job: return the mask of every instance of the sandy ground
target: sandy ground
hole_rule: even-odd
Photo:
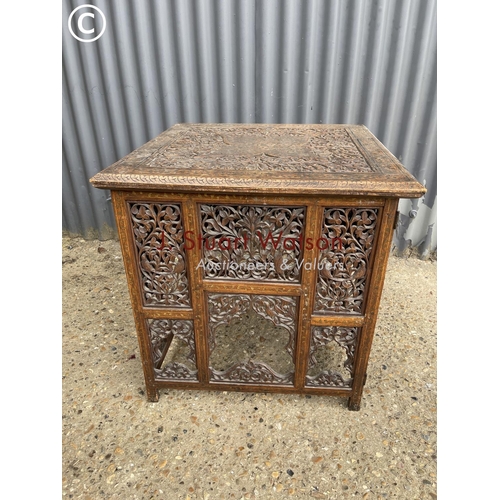
[[[103,242],[64,238],[62,244],[63,268],[63,497],[78,499],[250,499],[298,498],[427,499],[436,498],[436,262],[390,257],[389,265],[360,413],[347,411],[345,399],[330,397],[305,397],[270,394],[161,390],[159,403],[147,403],[139,353],[119,244],[112,240]]]

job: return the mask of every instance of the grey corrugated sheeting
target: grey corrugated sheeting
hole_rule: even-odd
[[[174,124],[180,122],[352,123],[364,123],[405,165],[429,189],[424,200],[401,200],[401,217],[395,240],[399,251],[415,246],[424,257],[436,247],[436,0],[331,1],[327,0],[114,0],[93,2],[106,14],[107,26],[104,36],[93,43],[83,43],[72,38],[67,27],[69,12],[86,1],[66,1],[63,8],[64,136],[63,225],[70,233],[105,238],[112,234],[114,222],[108,193],[91,187],[87,179]]]

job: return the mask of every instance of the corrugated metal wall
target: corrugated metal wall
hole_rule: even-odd
[[[90,177],[174,124],[180,122],[350,123],[365,124],[429,190],[424,200],[402,200],[400,206],[402,215],[395,239],[398,248],[417,247],[423,257],[436,248],[436,0],[113,0],[93,2],[106,16],[106,30],[98,40],[86,44],[71,37],[67,20],[74,8],[87,2],[66,0],[63,7],[63,162],[63,228],[71,234],[105,238],[114,234],[114,223],[109,193],[94,189],[87,183]],[[85,19],[86,30],[94,22],[98,33],[100,18]],[[86,6],[79,13],[91,10]]]

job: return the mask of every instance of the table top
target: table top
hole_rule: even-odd
[[[397,197],[402,198],[414,198],[422,196],[426,190],[364,125],[290,124],[176,124],[90,179],[94,187],[115,190],[141,190],[197,192],[314,194]]]

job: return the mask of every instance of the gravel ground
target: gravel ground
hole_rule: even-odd
[[[161,390],[159,403],[147,403],[138,347],[119,244],[112,240],[103,242],[64,238],[62,244],[63,266],[63,485],[63,497],[78,499],[192,499],[302,498],[425,499],[436,497],[436,262],[407,258],[390,258],[362,404],[360,412],[348,412],[345,399],[330,397],[304,397],[292,395]]]

